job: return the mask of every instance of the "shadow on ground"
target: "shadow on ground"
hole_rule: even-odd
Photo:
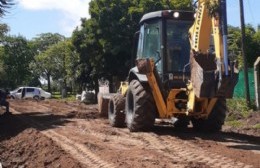
[[[189,127],[189,128],[178,129],[173,127],[174,126],[164,126],[156,125],[152,131],[158,135],[165,135],[177,137],[183,140],[193,141],[200,140],[206,140],[224,143],[230,144],[232,145],[228,145],[228,147],[237,149],[248,150],[255,150],[260,151],[260,137],[230,132],[219,132],[213,133],[203,132],[199,132]]]
[[[69,121],[68,116],[60,115],[56,115],[45,113],[39,113],[35,112],[33,113],[24,113],[20,114],[4,115],[0,115],[0,142],[4,140],[9,139],[17,135],[28,128],[33,128],[37,130],[44,130],[54,128],[58,126],[61,126],[72,121]],[[42,124],[37,124],[38,122]]]

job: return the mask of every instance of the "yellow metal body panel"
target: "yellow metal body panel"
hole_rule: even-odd
[[[195,99],[196,97],[192,87],[192,85],[190,82],[187,87],[188,100],[187,105],[187,111],[189,112],[193,112],[195,107]]]
[[[214,41],[215,51],[216,57],[217,59],[221,59],[223,55],[223,42],[221,34],[220,35],[219,19],[218,17],[214,17],[216,18],[212,19],[213,31],[213,35]]]
[[[119,93],[123,95],[124,96],[125,96],[128,88],[128,82],[124,81],[125,82],[121,82],[119,89]]]
[[[204,0],[200,0],[199,3],[199,5],[196,14],[196,18],[193,25],[190,29],[189,31],[191,36],[190,43],[191,43],[191,47],[194,51],[199,52],[205,53],[208,51],[210,44],[211,27],[212,27],[211,23],[211,19],[206,8]]]
[[[199,0],[198,4],[198,8],[196,14],[196,18],[193,25],[189,30],[190,36],[191,49],[195,51],[196,52],[205,53],[203,54],[207,53],[210,47],[212,40],[211,42],[212,35],[213,37],[214,46],[215,50],[216,58],[222,59],[223,55],[223,44],[222,37],[220,31],[220,24],[219,15],[220,14],[216,13],[212,16],[208,13],[208,10],[206,6],[206,2],[214,2],[218,4],[220,2],[217,0]]]
[[[151,59],[146,59],[146,65],[148,70],[146,74],[148,81],[150,87],[159,113],[160,118],[170,118],[175,116],[184,115],[194,116],[200,118],[206,118],[213,108],[217,100],[216,98],[212,99],[204,98],[197,98],[194,93],[192,87],[191,83],[185,88],[175,89],[171,89],[167,97],[166,102],[163,97],[160,89],[155,77],[154,72],[154,61]],[[188,96],[188,100],[186,99],[180,99],[176,98],[179,93],[180,93],[185,91]],[[180,109],[176,107],[176,103],[181,103],[186,103],[188,107],[184,109]],[[200,104],[200,108],[196,108],[196,104]]]
[[[184,91],[185,92],[186,92],[186,88],[182,88],[180,89],[172,89],[169,94],[167,100],[167,115],[169,116],[173,116],[173,115],[178,113],[179,114],[185,113],[186,115],[186,109],[182,109],[180,110],[176,107],[175,103],[180,102],[188,103],[187,102],[187,100],[183,99],[177,99],[176,97],[178,93],[179,95],[179,93]]]
[[[165,103],[163,97],[156,80],[155,76],[153,72],[154,68],[154,61],[152,60],[150,60],[147,62],[151,68],[150,73],[149,71],[146,75],[148,79],[149,86],[151,87],[152,92],[157,108],[159,112],[160,117],[162,118],[166,118],[167,116],[167,108]]]

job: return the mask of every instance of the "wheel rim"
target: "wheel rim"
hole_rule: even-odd
[[[134,109],[134,98],[133,94],[131,90],[130,89],[127,95],[127,112],[126,110],[127,114],[127,123],[131,123],[133,119]]]
[[[109,114],[109,119],[113,119],[114,113],[114,105],[113,101],[110,101],[109,104],[109,111],[108,116]]]
[[[39,97],[38,96],[34,96],[35,101],[36,100],[39,100]]]

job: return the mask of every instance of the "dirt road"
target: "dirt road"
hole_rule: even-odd
[[[52,100],[40,101],[39,102],[28,100],[13,100],[10,102],[13,115],[9,116],[0,116],[0,167],[105,167],[109,168],[112,167],[175,167],[199,168],[218,167],[251,167],[260,168],[260,138],[258,135],[250,136],[243,134],[224,132],[213,134],[206,134],[194,132],[191,128],[183,130],[178,130],[169,125],[163,125],[158,123],[151,132],[130,133],[127,128],[114,128],[110,126],[107,119],[101,118],[99,116],[96,105],[86,105],[75,102],[68,102]]]

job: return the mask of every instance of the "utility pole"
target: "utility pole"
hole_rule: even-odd
[[[247,105],[250,106],[250,97],[249,88],[248,75],[248,71],[247,58],[245,54],[245,32],[244,15],[244,11],[243,0],[239,0],[240,4],[240,13],[241,29],[242,39],[241,41],[242,53],[244,64],[244,79],[245,89]]]

